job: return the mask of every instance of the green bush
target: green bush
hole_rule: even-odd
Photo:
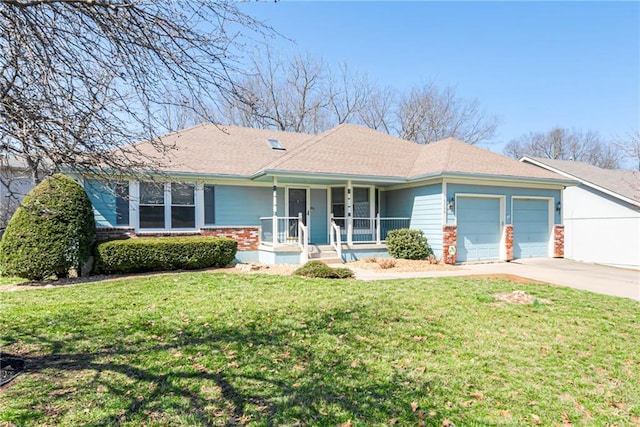
[[[427,240],[422,230],[417,230],[405,228],[390,231],[386,238],[386,244],[389,254],[395,258],[408,259],[426,259],[432,252]]]
[[[351,278],[354,274],[350,269],[344,268],[332,268],[320,261],[314,260],[316,261],[309,261],[303,266],[294,271],[294,275],[296,275],[311,278],[325,278],[338,279]]]
[[[91,254],[91,248],[95,235],[95,222],[91,203],[82,187],[72,179],[63,175],[57,174],[40,183],[27,194],[7,225],[0,246],[0,267],[2,275],[12,275],[34,280],[38,280],[51,277],[66,277],[71,269],[79,271]]]
[[[197,236],[189,236],[185,237],[158,237],[134,238],[123,240],[116,240],[101,242],[96,245],[94,273],[126,273],[156,271],[184,269],[195,269],[211,267],[220,267],[228,265],[235,257],[237,249],[237,241],[229,238]]]

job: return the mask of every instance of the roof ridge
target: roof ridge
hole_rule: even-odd
[[[440,168],[438,172],[442,172],[446,170],[446,165],[448,165],[452,150],[452,146],[450,143],[446,145],[446,143],[454,141],[461,142],[461,141],[451,137],[446,138],[429,143],[423,144],[416,144],[418,145],[422,145],[420,152],[420,155],[415,158],[410,170],[411,173],[414,173],[416,168],[416,164],[423,159],[423,156],[428,155],[433,149],[438,144],[445,145],[445,151],[445,155],[438,158],[438,160],[440,163]]]

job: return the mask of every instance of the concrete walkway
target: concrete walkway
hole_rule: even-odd
[[[535,258],[504,262],[460,265],[459,269],[448,271],[419,272],[399,273],[374,271],[352,268],[358,280],[375,280],[428,277],[445,277],[475,275],[506,274],[514,275],[538,281],[609,295],[628,298],[640,301],[640,271],[624,269],[594,264],[583,263],[564,259]]]

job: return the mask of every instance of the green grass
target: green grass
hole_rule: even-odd
[[[1,293],[0,344],[5,352],[24,355],[29,370],[0,392],[0,422],[9,425],[259,425],[415,425],[440,426],[446,418],[458,426],[491,425],[632,425],[640,423],[640,312],[638,302],[548,286],[489,280],[449,278],[377,282],[316,280],[277,276],[179,273],[51,289]],[[516,305],[494,302],[493,293],[523,290],[538,297],[538,304]]]
[[[15,285],[23,283],[28,282],[28,279],[20,278],[21,277],[7,276],[0,276],[0,286],[13,285]]]

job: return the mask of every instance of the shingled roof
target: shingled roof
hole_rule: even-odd
[[[250,178],[270,174],[301,174],[377,178],[403,182],[449,174],[468,175],[478,175],[564,182],[568,180],[556,173],[497,154],[451,138],[425,145],[416,144],[369,128],[348,124],[343,124],[317,135],[208,124],[196,126],[162,137],[163,144],[173,148],[159,155],[150,142],[137,143],[134,147],[142,153],[158,160],[160,170],[165,172],[231,176]],[[267,143],[267,139],[277,139],[285,149],[274,149]]]
[[[588,186],[601,191],[604,190],[610,194],[636,205],[640,206],[640,171],[605,169],[583,162],[567,160],[559,160],[525,156],[520,161],[535,164],[548,170],[556,172],[570,178],[575,179]]]

